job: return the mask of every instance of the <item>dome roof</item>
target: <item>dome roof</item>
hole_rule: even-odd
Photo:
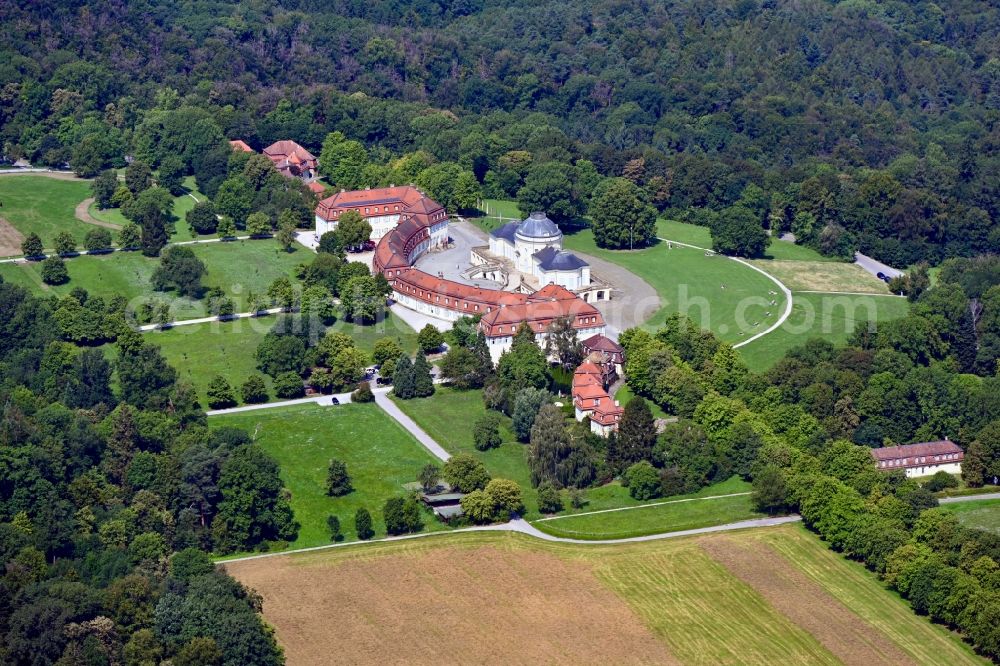
[[[526,238],[549,238],[562,236],[558,226],[547,217],[544,212],[532,212],[528,218],[521,222],[517,229],[517,235]]]

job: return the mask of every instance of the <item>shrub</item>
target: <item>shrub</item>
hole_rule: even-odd
[[[304,393],[304,387],[300,376],[294,372],[290,371],[279,374],[274,380],[274,384],[275,392],[278,397],[288,399],[301,397]]]
[[[355,528],[358,538],[362,540],[371,539],[374,535],[374,531],[372,525],[372,520],[370,512],[363,507],[358,509],[355,514]]]
[[[40,237],[35,233],[29,233],[21,243],[21,250],[23,255],[28,258],[35,258],[44,256],[44,248]]]
[[[638,500],[646,500],[659,497],[661,488],[659,474],[649,461],[640,461],[630,466],[623,475],[623,482],[628,486],[631,497]]]
[[[418,480],[425,492],[430,492],[438,487],[441,474],[441,469],[436,465],[432,463],[427,463],[421,470],[418,476]]]
[[[69,275],[65,263],[61,257],[57,256],[52,256],[47,258],[42,262],[40,271],[43,282],[50,285],[60,285],[69,281]]]
[[[231,386],[226,378],[220,375],[216,375],[211,381],[207,390],[208,403],[211,409],[221,409],[234,406],[236,403]]]
[[[102,228],[96,228],[89,231],[86,235],[84,241],[84,247],[87,251],[92,253],[110,249],[112,248],[112,237],[109,230]]]
[[[482,462],[470,454],[457,454],[449,459],[444,465],[443,472],[445,479],[454,491],[466,493],[485,488],[491,477]]]
[[[538,504],[539,512],[545,514],[557,513],[563,509],[563,504],[558,490],[550,482],[544,482],[538,488]]]
[[[269,397],[265,381],[263,376],[258,374],[253,374],[241,385],[241,395],[244,403],[253,404],[267,402]]]
[[[502,441],[500,430],[500,416],[495,412],[489,411],[480,417],[475,424],[473,430],[474,445],[477,450],[484,451],[501,446]]]
[[[352,402],[361,403],[367,403],[375,401],[375,397],[369,382],[363,380],[358,386],[356,390],[351,395]]]
[[[185,218],[192,231],[198,234],[214,234],[218,226],[218,220],[214,206],[209,201],[202,201],[195,204],[193,208],[187,212]]]
[[[330,534],[330,538],[332,542],[338,542],[343,540],[343,535],[342,535],[340,522],[338,517],[333,515],[327,516],[327,524]]]
[[[487,523],[508,520],[511,514],[520,513],[524,508],[520,486],[514,481],[506,479],[492,479],[483,490],[475,490],[461,499],[461,506],[466,516],[475,523]]]
[[[421,531],[423,527],[419,505],[413,496],[389,498],[385,503],[383,510],[383,516],[386,527],[387,533],[391,535],[397,535]]]
[[[922,485],[931,492],[938,492],[950,488],[954,488],[958,486],[958,480],[952,475],[942,470],[937,472]]]
[[[64,231],[56,234],[54,241],[54,246],[57,254],[64,256],[76,253],[76,241],[71,233]]]
[[[328,466],[328,473],[326,483],[326,491],[328,495],[336,497],[347,495],[354,490],[351,481],[346,465],[343,461],[332,459]]]
[[[444,343],[444,338],[442,333],[435,327],[431,324],[427,324],[418,332],[418,344],[422,351],[426,353],[430,353],[438,351]]]

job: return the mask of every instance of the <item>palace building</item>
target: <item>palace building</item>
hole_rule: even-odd
[[[314,183],[318,175],[317,171],[318,165],[317,158],[293,140],[280,140],[263,149],[262,154],[269,158],[281,174],[290,178],[297,178],[310,185],[310,190],[314,192],[323,192],[323,187]],[[235,152],[254,152],[253,148],[241,139],[228,140],[230,145]]]
[[[480,329],[485,335],[492,357],[496,359],[511,346],[516,329],[524,322],[529,326],[540,343],[544,343],[548,328],[556,319],[569,318],[581,338],[605,333],[605,322],[599,310],[562,285],[549,283],[540,288],[509,291],[473,286],[427,273],[414,266],[418,258],[427,251],[443,247],[448,244],[448,218],[442,206],[412,187],[392,187],[339,193],[322,201],[316,209],[317,236],[336,228],[337,219],[348,210],[356,210],[373,225],[372,240],[378,240],[372,261],[373,270],[384,275],[393,290],[392,298],[400,305],[435,318],[452,321],[464,316],[481,316]]]

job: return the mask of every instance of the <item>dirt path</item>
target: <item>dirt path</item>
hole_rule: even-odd
[[[76,206],[75,211],[75,217],[82,222],[115,230],[119,230],[123,227],[120,225],[99,220],[93,217],[89,212],[89,206],[95,202],[93,197],[85,199]]]
[[[9,222],[0,216],[0,256],[6,256],[17,255],[21,253],[21,244],[25,237]]]
[[[737,577],[756,591],[774,608],[815,638],[828,650],[845,664],[863,666],[871,664],[913,664],[912,660],[891,640],[852,612],[764,543],[740,543],[725,537],[714,537],[699,540],[700,547]]]

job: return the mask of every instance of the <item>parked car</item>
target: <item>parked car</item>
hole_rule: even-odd
[[[880,271],[876,273],[876,277],[881,280],[885,281],[887,278],[886,273]]]
[[[338,398],[336,397],[332,397],[331,400],[331,404],[334,405],[340,405],[340,402]]]

